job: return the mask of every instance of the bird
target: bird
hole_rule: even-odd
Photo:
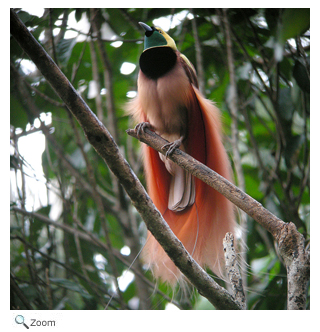
[[[144,170],[148,194],[171,229],[198,264],[204,268],[208,268],[219,277],[224,277],[223,238],[227,232],[234,232],[236,226],[234,206],[224,196],[171,161],[168,157],[178,148],[204,164],[228,180],[232,182],[232,168],[222,141],[222,127],[221,114],[218,108],[200,92],[195,68],[185,55],[179,52],[173,39],[163,29],[138,22],[145,32],[144,41],[144,49],[139,59],[140,70],[138,76],[136,97],[127,103],[127,110],[138,124],[134,127],[138,135],[147,128],[157,133],[168,141],[166,156],[146,145],[142,147]],[[147,240],[142,252],[142,260],[152,272],[154,277],[172,286],[186,279],[149,231]]]

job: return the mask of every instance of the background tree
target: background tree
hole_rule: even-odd
[[[170,28],[169,33],[176,41],[179,50],[187,56],[197,69],[201,89],[206,96],[215,101],[223,113],[227,149],[235,171],[235,183],[285,222],[292,221],[308,241],[309,237],[309,126],[310,58],[309,9],[175,9],[47,9],[39,17],[17,9],[20,18],[45,48],[86,102],[108,129],[136,174],[144,181],[138,149],[139,143],[126,134],[125,130],[133,125],[123,111],[123,104],[135,94],[138,69],[134,67],[142,50],[143,31],[137,25],[138,20]],[[36,68],[28,72],[28,57],[12,37],[11,42],[11,185],[12,206],[11,223],[11,308],[36,309],[104,309],[108,303],[108,308],[135,309],[164,309],[172,298],[179,308],[212,308],[211,304],[194,292],[187,297],[160,284],[156,285],[137,257],[145,239],[145,227],[122,187],[82,134],[77,123]],[[244,244],[240,250],[242,257],[242,269],[247,292],[248,309],[286,309],[286,272],[269,232],[239,211],[239,221],[242,226],[241,236]],[[45,137],[45,148],[42,158],[43,175],[35,170],[22,148],[25,139],[38,134],[37,138]],[[70,31],[77,33],[70,37]],[[125,68],[132,68],[130,74]]]

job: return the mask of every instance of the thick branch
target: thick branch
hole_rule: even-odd
[[[28,55],[67,106],[71,112],[76,118],[81,126],[88,140],[118,178],[145,222],[148,228],[176,265],[200,292],[204,296],[218,309],[240,309],[232,297],[225,289],[216,284],[210,276],[196,263],[173,233],[160,214],[147,194],[144,188],[120,152],[113,138],[108,131],[98,119],[79,95],[71,84],[45,51],[30,33],[12,9],[10,17],[11,25],[11,34],[15,38],[22,48]]]

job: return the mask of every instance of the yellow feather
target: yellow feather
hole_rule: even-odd
[[[155,27],[156,30],[163,35],[167,42],[167,46],[165,47],[170,47],[174,50],[178,50],[177,49],[175,42],[165,31],[158,27]]]

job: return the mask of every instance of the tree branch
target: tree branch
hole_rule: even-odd
[[[184,248],[182,244],[173,233],[147,194],[144,188],[120,152],[113,138],[108,131],[98,119],[79,95],[65,76],[20,20],[15,12],[11,8],[10,12],[11,34],[15,38],[22,48],[29,56],[44,76],[78,121],[84,132],[88,140],[118,178],[131,199],[133,204],[140,213],[148,228],[176,265],[200,292],[204,296],[218,309],[239,309],[239,307],[228,292],[217,284],[213,280],[195,261]]]
[[[223,241],[223,245],[225,254],[225,260],[226,262],[225,266],[231,285],[234,297],[237,302],[242,309],[246,309],[245,295],[244,293],[243,282],[237,265],[236,252],[234,246],[234,238],[233,234],[229,232],[226,235]]]
[[[224,178],[209,168],[186,153],[178,149],[177,148],[169,159],[170,159],[184,169],[203,181],[223,195],[254,219],[272,234],[277,241],[283,227],[287,224],[266,209],[257,201]],[[147,144],[154,149],[165,155],[167,148],[161,148],[169,142],[148,129],[138,137],[137,133],[132,129],[128,129],[127,133],[132,136]]]

